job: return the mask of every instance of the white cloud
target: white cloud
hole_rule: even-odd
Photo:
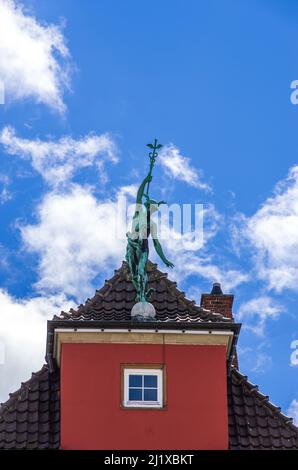
[[[214,255],[209,255],[210,247],[208,244],[221,228],[223,221],[221,216],[212,205],[204,207],[203,226],[186,233],[181,232],[169,227],[163,227],[163,236],[161,242],[167,258],[175,264],[173,272],[173,277],[178,281],[184,282],[189,276],[198,276],[211,282],[220,282],[225,292],[228,292],[240,284],[249,280],[249,275],[242,272],[236,269],[232,269],[224,262],[220,263],[216,260]],[[158,261],[157,255],[153,253],[153,258]],[[193,288],[189,290],[195,292]]]
[[[277,319],[280,314],[284,311],[284,308],[278,303],[274,301],[271,297],[267,296],[259,296],[261,297],[254,298],[246,302],[241,304],[238,310],[236,317],[237,321],[245,319],[246,323],[243,327],[249,330],[262,337],[264,333],[265,324],[268,319]]]
[[[290,360],[290,365],[294,367],[298,366],[298,340],[293,340],[291,343],[291,349],[293,349],[293,352],[291,353]]]
[[[208,184],[202,181],[200,173],[196,168],[192,167],[190,163],[190,159],[181,155],[180,151],[174,144],[170,144],[163,147],[161,151],[159,156],[159,160],[168,175],[175,179],[185,182],[191,186],[204,190],[211,190]]]
[[[107,160],[114,163],[118,161],[116,145],[109,134],[97,135],[90,134],[77,140],[68,136],[64,137],[57,141],[52,140],[44,141],[37,139],[33,140],[20,138],[16,136],[15,130],[11,127],[5,127],[0,134],[0,142],[4,147],[7,153],[30,161],[34,169],[52,186],[57,186],[71,179],[75,172],[84,167],[96,166],[103,179],[105,179],[104,166],[104,162]]]
[[[298,400],[294,399],[291,403],[287,412],[290,417],[293,417],[295,425],[298,426]]]
[[[114,269],[124,257],[126,244],[125,235],[118,233],[119,227],[124,231],[125,227],[118,219],[118,199],[98,201],[89,188],[84,188],[78,185],[72,185],[68,191],[64,193],[51,192],[47,194],[37,210],[38,224],[21,227],[23,241],[26,249],[39,255],[39,280],[36,286],[40,291],[62,292],[75,296],[81,300],[92,291],[91,281],[106,268]]]
[[[288,176],[285,180],[278,184],[272,197],[268,198],[260,209],[250,218],[245,220],[244,228],[240,234],[246,239],[248,239],[253,247],[255,256],[254,261],[256,265],[256,273],[259,278],[265,281],[269,289],[279,292],[287,288],[296,290],[298,282],[298,166],[294,166],[290,171]]]
[[[271,368],[273,363],[272,358],[270,355],[262,351],[265,344],[262,341],[258,346],[253,348],[251,347],[242,347],[238,345],[237,352],[239,360],[241,367],[255,373],[262,374],[268,372]]]
[[[263,373],[269,372],[267,371],[271,369],[273,363],[272,358],[270,355],[263,353],[258,352],[257,354],[254,350],[252,361],[253,359],[253,364],[251,368],[250,369],[251,372],[260,373],[265,374]]]
[[[72,302],[68,301],[63,295],[44,297],[36,297],[28,299],[16,299],[4,290],[0,288],[0,334],[1,352],[0,375],[0,401],[5,401],[8,397],[8,393],[13,391],[19,388],[21,380],[26,380],[31,376],[31,372],[39,370],[44,362],[46,339],[46,321],[62,309],[66,310],[74,306]]]
[[[131,197],[135,200],[137,193],[138,189],[138,185],[136,184],[130,184],[132,185],[122,186],[119,190],[119,197]]]
[[[9,264],[9,257],[10,253],[8,249],[3,245],[0,242],[0,268],[4,270],[9,270],[10,265]],[[10,270],[10,274],[12,272],[11,268]]]
[[[9,178],[5,175],[1,175],[0,173],[0,205],[1,205],[12,199],[12,195],[8,188],[9,188]]]
[[[41,24],[34,16],[30,15],[14,0],[0,0],[0,78],[4,83],[6,99],[21,100],[29,98],[44,104],[61,113],[65,112],[65,105],[63,101],[63,91],[69,87],[70,78],[69,53],[60,26]]]
[[[248,275],[236,269],[230,269],[226,265],[218,266],[214,260],[213,257],[202,254],[202,257],[198,254],[185,251],[184,253],[179,253],[179,257],[176,257],[177,261],[177,266],[175,272],[175,276],[178,280],[182,281],[191,276],[198,276],[206,280],[210,281],[210,285],[215,282],[219,282],[221,285],[224,292],[229,293],[239,285],[249,280]]]
[[[212,258],[195,256],[184,256],[183,261],[183,265],[179,277],[182,281],[184,276],[186,277],[196,275],[205,279],[212,283],[217,282],[221,283],[222,288],[225,293],[229,293],[239,285],[249,280],[249,276],[236,269],[230,269],[225,266],[219,266],[215,264]],[[181,257],[179,261],[180,264]]]

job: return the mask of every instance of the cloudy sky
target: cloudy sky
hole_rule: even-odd
[[[0,105],[0,395],[1,401],[44,362],[46,319],[85,300],[119,267],[125,252],[125,240],[115,235],[118,201],[125,196],[131,203],[137,187],[148,167],[145,144],[157,136],[164,146],[157,164],[151,189],[157,199],[165,199],[171,204],[204,204],[204,244],[192,242],[184,236],[173,238],[172,230],[163,242],[168,256],[176,264],[170,275],[189,296],[199,302],[201,292],[209,292],[213,281],[221,281],[224,292],[235,294],[235,318],[243,324],[239,347],[240,369],[286,412],[298,417],[298,363],[295,351],[298,347],[297,287],[298,283],[298,170],[297,157],[298,107],[291,100],[291,83],[298,78],[298,5],[286,0],[205,0],[171,0],[144,2],[133,0],[85,0],[83,9],[81,0],[0,0],[0,77],[5,93],[5,103]]]

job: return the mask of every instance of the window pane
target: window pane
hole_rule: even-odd
[[[141,401],[142,399],[142,389],[136,388],[134,389],[129,389],[129,400],[132,401]]]
[[[129,375],[129,387],[142,387],[142,375]]]
[[[144,375],[144,387],[151,388],[157,388],[157,376],[155,375]]]
[[[147,401],[157,401],[157,389],[146,389],[145,387],[144,392],[144,400]]]

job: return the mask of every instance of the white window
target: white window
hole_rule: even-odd
[[[123,405],[126,407],[159,408],[163,408],[163,371],[160,369],[156,369],[150,368],[142,369],[124,368],[124,388]]]

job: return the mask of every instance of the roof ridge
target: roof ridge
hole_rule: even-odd
[[[129,272],[129,268],[126,261],[122,261],[121,267],[114,270],[113,276],[105,281],[103,286],[95,291],[95,295],[87,300],[76,308],[72,308],[67,312],[61,311],[60,316],[54,315],[53,320],[93,320],[97,319],[104,320],[116,320],[121,321],[130,319],[130,312],[135,302],[134,290]],[[155,295],[152,302],[156,309],[157,317],[160,321],[168,321],[175,317],[174,321],[179,321],[179,317],[183,317],[186,313],[189,318],[188,322],[198,322],[202,321],[215,322],[231,322],[231,319],[225,317],[221,314],[207,310],[198,305],[195,300],[187,298],[186,293],[177,287],[177,282],[169,279],[168,273],[161,271],[156,264],[148,260],[147,267],[147,271],[149,279],[149,287],[155,288]],[[163,312],[165,312],[165,316],[162,318]],[[177,312],[177,305],[180,307]]]

